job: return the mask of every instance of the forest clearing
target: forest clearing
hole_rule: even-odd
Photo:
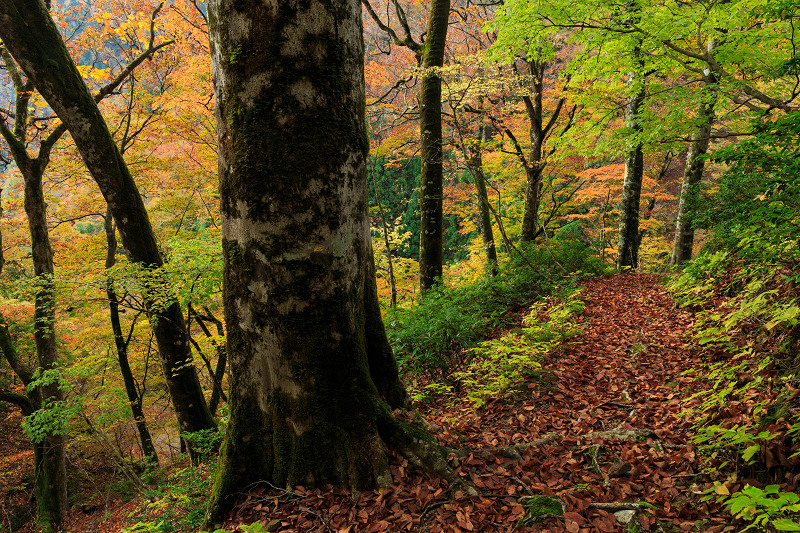
[[[277,532],[638,531],[675,532],[800,531],[800,72],[798,0],[599,0],[0,0],[0,532]]]

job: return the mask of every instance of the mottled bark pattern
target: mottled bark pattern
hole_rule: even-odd
[[[674,266],[691,259],[694,241],[694,230],[690,220],[686,217],[687,205],[697,192],[697,188],[702,179],[705,163],[705,155],[709,147],[711,131],[715,116],[714,110],[718,96],[717,77],[709,70],[705,70],[703,76],[703,90],[701,96],[702,100],[698,109],[699,126],[692,136],[688,151],[677,213],[675,235],[670,264]],[[709,56],[714,53],[714,49],[721,43],[714,39],[710,39],[707,46]]]
[[[627,99],[626,114],[626,125],[631,132],[626,155],[622,197],[620,205],[620,216],[617,261],[617,266],[620,271],[634,270],[638,268],[638,251],[640,242],[639,223],[640,200],[643,176],[643,150],[641,138],[642,127],[640,116],[641,109],[645,96],[645,84],[641,74],[634,72],[630,72],[628,82],[630,93]]]
[[[421,291],[425,292],[442,276],[443,260],[443,175],[442,132],[441,82],[440,73],[436,70],[443,66],[450,7],[450,0],[431,0],[427,37],[424,46],[422,66],[423,76],[420,93],[421,176],[420,181],[420,251],[419,262]]]
[[[708,151],[710,133],[714,115],[712,103],[702,103],[699,110],[699,115],[705,121],[693,135],[689,147],[679,202],[676,224],[675,236],[670,264],[676,265],[691,259],[694,240],[694,228],[686,216],[687,203],[691,201],[691,196],[697,192],[697,187],[702,179],[705,162],[703,155]]]
[[[21,68],[69,130],[87,167],[98,185],[116,222],[124,247],[132,260],[150,267],[162,266],[162,259],[141,196],[94,100],[83,81],[43,3],[39,0],[0,0],[0,37]],[[164,373],[181,430],[194,431],[216,427],[207,407],[191,357],[184,319],[178,304],[174,303],[163,309],[153,310],[152,321]]]
[[[543,155],[543,146],[545,134],[543,120],[543,110],[542,97],[545,71],[547,66],[546,62],[528,61],[527,66],[532,82],[532,94],[523,96],[529,121],[530,147],[527,163],[525,166],[526,176],[525,203],[521,233],[521,241],[526,242],[533,241],[537,234],[538,226],[538,215],[542,185],[542,173],[544,168]]]
[[[219,524],[234,495],[252,483],[263,480],[279,486],[332,484],[356,490],[388,485],[390,479],[378,422],[387,419],[388,408],[379,398],[380,391],[393,403],[404,403],[405,398],[380,319],[367,212],[366,161],[368,142],[366,133],[361,8],[358,0],[215,0],[209,3],[210,40],[217,109],[220,185],[224,256],[224,297],[230,370],[230,423],[221,454],[207,522]]]

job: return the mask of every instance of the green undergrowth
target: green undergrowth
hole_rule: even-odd
[[[756,136],[719,152],[713,157],[730,165],[714,191],[701,192],[692,217],[696,227],[714,232],[704,251],[667,284],[678,304],[693,309],[698,319],[690,337],[704,350],[704,367],[690,370],[704,389],[693,396],[694,407],[685,413],[695,421],[698,442],[708,458],[707,473],[718,478],[705,497],[722,503],[733,516],[748,523],[747,530],[772,531],[800,531],[800,498],[796,495],[800,482],[800,235],[800,112],[793,112],[772,122],[758,123]]]
[[[466,397],[476,407],[481,407],[488,401],[513,391],[531,377],[538,376],[543,379],[543,375],[546,371],[542,369],[541,361],[545,355],[579,332],[581,328],[576,318],[584,309],[579,290],[575,289],[562,299],[555,297],[535,303],[523,320],[524,327],[515,329],[497,338],[482,341],[468,350],[470,357],[465,370],[453,373],[452,377],[466,393]]]
[[[151,486],[144,494],[140,504],[129,516],[132,525],[122,530],[121,533],[169,533],[183,531],[195,531],[202,524],[213,481],[214,464],[203,463],[198,465],[185,467],[169,473],[161,469],[147,472],[141,478]]]
[[[539,369],[538,358],[563,336],[578,300],[573,295],[578,279],[605,272],[605,267],[582,242],[572,239],[551,239],[550,246],[527,249],[524,257],[518,257],[505,264],[497,276],[453,287],[435,287],[419,302],[410,307],[389,311],[385,317],[387,332],[412,395],[419,400],[436,393],[451,393],[454,388],[463,386],[471,400],[480,405],[493,395],[508,389],[521,376],[529,375]],[[532,302],[536,302],[528,314],[526,327],[509,331],[496,338],[486,340],[492,333],[514,325],[522,309],[530,306]],[[551,325],[538,324],[535,318],[543,313],[549,314]]]
[[[698,320],[691,334],[692,340],[704,349],[707,363],[704,367],[690,370],[693,376],[704,376],[704,388],[691,397],[698,403],[684,414],[694,419],[697,433],[693,440],[703,448],[708,459],[707,472],[728,478],[708,489],[705,499],[715,499],[729,510],[732,515],[749,523],[747,528],[756,530],[799,531],[800,507],[795,489],[789,485],[766,484],[775,479],[790,480],[800,478],[800,398],[797,393],[800,384],[796,339],[800,307],[797,291],[800,275],[783,265],[761,261],[742,261],[738,253],[720,251],[701,255],[668,285],[678,303],[695,309]],[[730,416],[730,410],[742,410],[747,416]]]

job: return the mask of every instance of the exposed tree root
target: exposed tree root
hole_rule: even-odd
[[[634,441],[646,438],[658,438],[655,432],[649,429],[635,428],[630,428],[626,429],[619,429],[588,433],[585,437],[590,439],[595,438],[600,438],[604,440]]]
[[[481,450],[477,453],[483,458],[488,459],[491,455],[495,455],[518,461],[523,460],[522,453],[532,448],[548,444],[553,444],[557,442],[560,434],[553,432],[549,432],[541,439],[512,446],[508,446]]]
[[[626,510],[632,510],[636,511],[641,510],[652,509],[655,507],[649,504],[626,502],[594,502],[589,505],[590,507],[610,512],[614,512]]]
[[[478,491],[458,476],[448,462],[446,457],[450,450],[434,442],[414,436],[406,429],[400,423],[392,414],[387,411],[387,416],[382,417],[379,423],[379,434],[386,444],[392,447],[405,458],[409,461],[412,466],[441,478],[448,482],[451,495],[460,490],[470,497],[479,495]]]

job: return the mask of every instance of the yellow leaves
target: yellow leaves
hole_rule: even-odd
[[[149,41],[151,20],[151,15],[142,11],[127,13],[123,11],[119,12],[121,14],[112,13],[109,9],[98,13],[92,20],[103,27],[101,32],[106,39],[111,38],[116,38],[128,43],[145,43]]]
[[[89,86],[101,84],[109,80],[110,69],[100,69],[90,65],[77,65],[77,68],[83,78]]]

